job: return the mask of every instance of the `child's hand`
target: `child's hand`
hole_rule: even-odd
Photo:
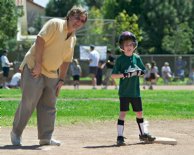
[[[123,73],[123,78],[128,78],[129,74],[127,73]]]
[[[123,73],[123,77],[125,78],[129,78],[135,76],[140,76],[144,75],[144,71],[140,70],[137,70],[133,72]]]

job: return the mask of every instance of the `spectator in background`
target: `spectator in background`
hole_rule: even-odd
[[[21,77],[21,73],[20,72],[16,72],[12,77],[10,83],[9,82],[7,86],[10,88],[19,88],[20,86]]]
[[[97,73],[96,75],[97,85],[101,85],[102,83],[103,74],[103,70],[105,65],[104,61],[99,61]]]
[[[161,70],[163,81],[164,79],[164,84],[167,84],[171,81],[172,75],[171,69],[168,62],[165,62],[164,65]]]
[[[186,61],[182,60],[182,56],[179,56],[176,62],[175,61],[176,69],[176,74],[177,78],[183,81],[184,81],[185,73]]]
[[[73,78],[74,83],[73,86],[74,84],[74,89],[79,89],[79,82],[82,70],[81,69],[81,65],[80,67],[79,63],[77,59],[74,59],[71,65],[71,67],[70,67]]]
[[[188,84],[194,84],[194,69],[193,67],[189,74],[189,79]]]
[[[106,68],[105,77],[103,83],[104,86],[103,89],[107,89],[109,81],[111,80],[115,87],[115,89],[118,89],[115,79],[114,80],[111,76],[112,72],[115,62],[115,58],[110,50],[107,50],[107,60],[105,64],[106,64]]]
[[[94,45],[90,45],[89,61],[89,72],[90,76],[92,79],[92,89],[98,89],[96,88],[97,82],[96,76],[97,74],[98,68],[100,57],[99,53],[95,50],[95,46]]]
[[[146,63],[145,66],[145,70],[146,68],[144,76],[143,89],[146,89],[146,85],[150,85],[150,78],[151,64],[150,63]]]
[[[9,72],[10,68],[13,64],[11,61],[10,63],[7,57],[8,51],[6,50],[4,50],[2,56],[1,57],[1,61],[3,73],[3,88],[10,89],[6,86],[6,82],[8,82]]]
[[[150,78],[150,85],[149,89],[153,89],[153,84],[157,84],[157,82],[160,76],[158,73],[160,73],[158,71],[158,67],[156,66],[156,62],[154,61],[151,62]]]

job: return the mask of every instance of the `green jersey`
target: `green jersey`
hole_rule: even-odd
[[[113,69],[112,74],[120,74],[124,73],[133,72],[136,70],[140,70],[145,71],[145,68],[143,63],[141,59],[137,54],[133,54],[132,56],[127,56],[123,54],[117,58],[115,65]],[[140,97],[140,87],[139,76],[132,76],[134,77],[126,78],[121,78],[119,82],[119,96],[122,97]]]

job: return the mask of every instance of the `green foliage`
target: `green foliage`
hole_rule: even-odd
[[[129,15],[132,15],[134,13],[131,8],[134,7],[131,4],[132,0],[105,0],[103,4],[102,11],[103,9],[104,18],[109,19],[113,19],[117,16],[118,16],[121,11],[122,13],[124,9],[127,13],[133,12],[133,13]]]
[[[173,30],[172,30],[171,34],[167,35],[163,38],[162,45],[164,50],[169,51],[174,54],[186,54],[187,52],[192,50],[192,42],[193,30],[189,27],[188,23],[184,22],[186,23],[182,23],[178,25],[177,24],[177,29]]]
[[[95,7],[99,9],[101,9],[101,8],[103,4],[104,0],[85,0],[86,4],[89,8]]]
[[[34,26],[35,30],[34,34],[39,34],[37,33],[41,30],[42,26],[41,17],[39,14],[35,19],[33,23],[33,28]]]
[[[97,45],[102,43],[102,38],[100,37],[99,36],[103,34],[103,18],[101,13],[100,10],[95,7],[92,7],[89,11],[89,17],[90,19],[94,19],[94,18],[97,20],[88,21],[85,26],[86,28],[86,32],[85,30],[84,34],[88,34],[89,35],[84,35],[84,37],[80,38],[79,42],[81,42],[81,44],[92,44],[90,43]]]
[[[143,42],[142,46],[145,46],[147,51],[150,53],[152,52],[152,49],[154,49],[153,53],[159,53],[161,54],[168,51],[168,52],[172,53],[177,52],[172,47],[171,45],[171,48],[166,47],[168,48],[164,50],[164,44],[165,46],[169,46],[166,42],[170,40],[172,36],[176,37],[178,34],[177,30],[177,25],[187,22],[192,15],[192,10],[193,2],[192,1],[172,0],[171,1],[167,0],[146,0],[148,1],[144,1],[143,6],[142,5],[143,10],[141,14],[140,21],[141,23],[146,36]],[[189,40],[191,38],[190,35],[190,29],[185,27],[184,30],[186,29],[186,33],[185,31],[184,34],[185,36],[189,36]],[[186,51],[184,51],[179,47],[177,47],[178,52],[183,54]],[[189,46],[184,49],[191,50],[189,43],[188,45]],[[187,38],[181,38],[181,39],[187,40],[182,42],[188,42]]]
[[[16,11],[15,1],[13,0],[1,0],[0,3],[0,22],[0,42],[1,48],[7,48],[7,41],[16,37],[17,31],[17,19],[19,15],[18,15]]]
[[[46,16],[57,17],[65,17],[68,11],[75,5],[84,5],[85,3],[84,1],[80,0],[67,0],[69,1],[65,0],[50,0],[48,4],[47,3],[46,12]]]
[[[67,1],[57,0],[51,0],[47,6],[46,11],[48,16],[57,16],[64,17],[69,9],[75,4],[81,4],[88,7],[89,13],[89,18],[97,19],[95,18],[104,19],[115,19],[118,23],[118,18],[123,21],[115,25],[108,24],[103,26],[101,21],[93,22],[86,24],[89,28],[88,32],[84,31],[85,36],[78,39],[78,43],[84,44],[88,44],[90,40],[95,44],[99,45],[102,44],[106,44],[110,47],[113,48],[120,32],[127,30],[133,31],[137,36],[140,43],[137,51],[141,54],[183,54],[187,53],[194,54],[194,36],[192,32],[194,28],[194,4],[193,6],[194,0],[186,0],[188,1],[180,0],[122,0],[96,0],[92,1],[88,0],[71,0]],[[107,35],[111,35],[116,37],[114,39]],[[100,25],[97,27],[97,23]]]
[[[138,41],[141,41],[142,39],[142,35],[141,37],[142,32],[139,27],[138,22],[138,17],[134,14],[131,16],[129,16],[125,10],[123,12],[119,13],[119,14],[116,18],[116,30],[118,37],[121,33],[121,32],[125,31],[129,31],[135,34],[137,38]]]
[[[114,48],[114,39],[113,41],[115,28],[114,25],[114,21],[112,20],[104,20],[102,15],[101,10],[95,7],[91,7],[89,11],[89,19],[85,26],[82,29],[78,30],[77,34],[78,40],[78,44],[87,45],[93,43],[91,44],[100,45],[104,45],[112,48],[113,46]]]

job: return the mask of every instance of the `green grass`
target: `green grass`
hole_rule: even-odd
[[[173,78],[171,82],[169,82],[169,85],[187,85],[189,80],[189,78],[185,78],[184,81],[180,80],[173,81]],[[157,85],[164,85],[164,81],[163,81],[162,77],[160,77],[157,82]],[[80,81],[91,81],[91,78],[89,77],[82,77],[81,76]],[[140,78],[140,83],[143,84],[143,78],[144,77]],[[117,84],[119,84],[119,79],[115,79]]]
[[[79,91],[71,90],[62,90],[57,103],[57,125],[70,124],[68,123],[91,122],[96,121],[115,120],[118,118],[119,110],[119,101],[118,96],[116,90],[77,90]],[[142,98],[144,111],[144,115],[146,119],[158,120],[181,119],[194,119],[194,112],[193,97],[194,91],[180,90],[173,91],[167,90],[156,90],[152,91],[146,90],[142,90]],[[1,117],[0,122],[0,126],[8,126],[12,125],[13,117],[19,102],[21,95],[21,90],[0,90],[0,111]],[[36,125],[36,113],[34,113],[28,125]],[[135,115],[131,110],[126,119],[135,119]],[[9,98],[14,98],[14,100],[9,100]]]

